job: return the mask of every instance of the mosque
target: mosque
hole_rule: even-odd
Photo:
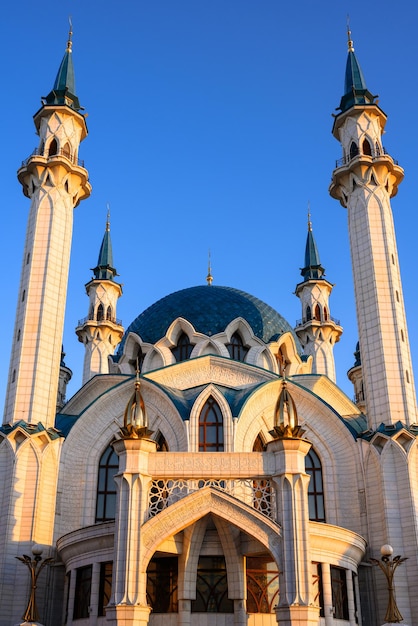
[[[85,285],[89,304],[75,331],[84,348],[83,385],[67,402],[65,389],[72,372],[63,361],[62,340],[74,207],[91,194],[88,172],[78,151],[87,134],[85,115],[76,96],[71,35],[54,84],[33,118],[40,143],[18,170],[18,178],[30,202],[3,423],[0,429],[0,626],[24,624],[95,626],[274,626],[379,626],[385,623],[418,624],[418,424],[413,375],[390,200],[396,193],[404,172],[381,144],[386,116],[367,87],[349,34],[345,86],[332,131],[342,148],[328,192],[347,210],[359,336],[355,362],[348,374],[354,386],[354,402],[336,385],[333,349],[343,330],[331,313],[332,285],[325,277],[310,221],[308,225],[304,266],[295,292],[301,303],[301,318],[295,328],[270,306],[244,291],[212,284],[210,266],[206,283],[167,295],[144,311],[124,330],[117,316],[117,302],[122,293],[113,259],[109,222],[106,228],[92,279]]]

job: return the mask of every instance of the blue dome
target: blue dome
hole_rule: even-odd
[[[256,337],[267,343],[276,339],[285,332],[291,332],[294,336],[298,351],[301,352],[299,341],[290,325],[280,314],[271,307],[257,298],[245,292],[229,287],[201,285],[178,291],[163,298],[152,305],[137,317],[128,328],[118,350],[119,355],[123,352],[123,348],[127,335],[131,332],[139,335],[144,342],[154,344],[165,335],[169,327],[174,320],[181,317],[190,322],[197,332],[210,336],[224,331],[230,322],[240,316],[247,321]]]

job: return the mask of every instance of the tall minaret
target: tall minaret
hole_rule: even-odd
[[[63,329],[69,267],[74,207],[91,192],[87,171],[78,158],[79,144],[87,135],[86,122],[76,95],[71,49],[72,44],[70,31],[67,47],[52,90],[47,97],[42,99],[42,106],[33,118],[40,139],[39,145],[18,171],[18,178],[23,187],[23,192],[31,201],[21,275],[5,406],[4,423],[15,423],[21,420],[35,424],[41,422],[46,428],[54,425],[60,367]]]
[[[305,265],[300,272],[304,280],[296,286],[295,294],[300,298],[302,306],[302,319],[295,329],[297,335],[301,342],[305,354],[313,356],[313,373],[325,374],[334,382],[336,381],[335,366],[333,351],[335,343],[339,341],[342,331],[338,321],[332,318],[330,314],[329,299],[333,286],[324,277],[325,270],[321,265],[318,251],[312,230],[312,225],[309,212],[308,215],[308,231],[305,250]]]
[[[89,313],[86,319],[80,321],[76,329],[79,340],[85,347],[85,353],[83,373],[83,385],[95,375],[109,373],[108,357],[114,353],[116,347],[122,339],[124,330],[120,321],[116,317],[117,300],[122,295],[122,286],[113,279],[118,274],[113,266],[113,257],[110,230],[109,211],[108,213],[106,227],[99,253],[97,265],[93,270],[95,276],[86,286],[86,291],[89,298]]]
[[[395,235],[390,200],[397,193],[398,185],[403,180],[403,170],[385,150],[382,144],[382,136],[386,121],[386,115],[377,104],[376,97],[369,92],[355,54],[350,32],[348,32],[348,57],[346,69],[344,94],[340,104],[340,113],[334,118],[333,135],[342,144],[343,156],[333,173],[330,194],[347,208],[352,262],[366,406],[370,428],[376,429],[381,423],[394,424],[399,420],[407,425],[417,421],[415,390]]]

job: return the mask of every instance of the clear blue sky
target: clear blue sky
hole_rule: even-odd
[[[0,370],[0,402],[4,396],[29,201],[23,195],[16,178],[16,170],[37,144],[32,117],[52,85],[66,45],[69,14],[72,18],[77,95],[88,113],[89,136],[80,148],[93,186],[92,196],[75,210],[72,259],[64,340],[67,364],[75,372],[68,396],[80,386],[84,353],[73,332],[78,320],[87,314],[88,302],[83,289],[96,263],[106,219],[106,203],[110,204],[114,259],[125,292],[117,308],[125,327],[145,308],[168,293],[205,282],[209,247],[215,284],[232,286],[248,291],[273,306],[293,325],[300,316],[300,302],[293,294],[304,256],[307,205],[310,200],[314,232],[328,280],[336,285],[331,300],[331,315],[340,319],[345,331],[335,350],[338,382],[351,397],[353,388],[345,376],[352,363],[357,334],[345,210],[327,194],[331,173],[342,150],[331,134],[332,115],[342,96],[346,53],[346,17],[349,12],[355,48],[370,91],[380,96],[379,104],[389,116],[384,144],[407,174],[393,205],[412,350],[417,370],[418,343],[416,283],[414,273],[417,247],[415,219],[418,157],[416,25],[418,8],[414,2],[379,2],[379,6],[362,1],[199,0],[55,1],[8,2],[1,12],[0,54],[2,141],[2,214],[0,240],[3,263],[2,297],[4,353]]]

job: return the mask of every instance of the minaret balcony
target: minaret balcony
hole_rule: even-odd
[[[89,315],[84,318],[79,320],[77,326],[80,327],[87,323],[87,322],[91,321],[100,325],[101,324],[106,324],[110,322],[111,323],[120,326],[122,326],[122,320],[114,317],[103,318],[99,320],[95,319],[93,315]]]
[[[327,319],[325,320],[318,319],[314,317],[310,319],[305,318],[296,320],[296,327],[302,326],[308,323],[319,324],[317,325],[323,324],[332,323],[338,326],[340,326],[340,320],[333,317],[329,315]]]
[[[394,165],[399,166],[398,160],[392,158],[384,147],[382,152],[378,151],[373,151],[371,155],[366,154],[358,153],[354,155],[348,155],[336,160],[335,168],[337,169],[345,166],[355,160],[365,160],[368,162],[373,162],[384,157],[389,157],[393,161]]]
[[[43,154],[45,153],[38,148],[35,148],[29,157],[22,162],[21,168],[26,167],[31,159],[35,156],[45,157],[46,162],[57,157],[64,157],[76,166],[84,168],[84,160],[79,159],[70,154],[67,150],[63,149],[59,150],[55,153],[51,155]]]

